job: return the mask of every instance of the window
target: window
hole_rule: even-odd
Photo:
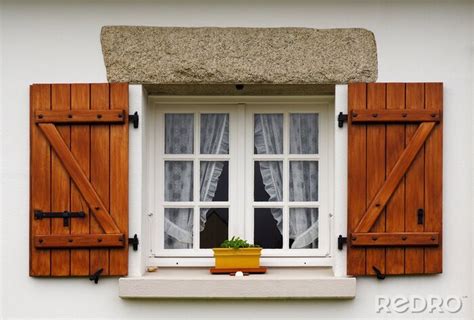
[[[213,265],[212,250],[228,237],[239,236],[263,247],[262,257],[264,265],[319,265],[330,258],[329,234],[330,230],[331,187],[330,183],[332,151],[329,118],[332,97],[316,97],[294,98],[274,97],[192,98],[150,97],[152,125],[148,126],[148,184],[150,192],[150,207],[154,209],[149,221],[151,247],[150,257],[156,265],[189,265],[202,266]]]

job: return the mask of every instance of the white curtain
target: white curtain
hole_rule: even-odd
[[[289,201],[318,201],[318,163],[314,161],[290,161]],[[290,154],[314,154],[318,152],[318,114],[290,114]],[[258,154],[283,154],[283,116],[279,114],[256,114],[255,119],[255,130],[254,135],[255,147]],[[290,248],[316,248],[318,244],[318,210],[313,208],[294,208],[290,210],[289,219],[290,238],[293,242]],[[266,192],[270,195],[269,201],[282,201],[283,197],[283,165],[281,161],[260,161],[260,168]],[[283,230],[283,215],[282,210],[272,208],[272,213],[281,234]]]
[[[229,119],[228,114],[202,114],[200,129],[200,154],[229,154]],[[193,208],[165,209],[164,225],[165,241],[165,249],[193,248]],[[192,114],[166,114],[165,121],[165,154],[193,154],[194,131]],[[165,201],[193,201],[193,161],[166,161],[165,166]],[[224,166],[224,161],[201,161],[200,166],[200,201],[212,201],[215,195],[218,182]],[[208,210],[200,210],[200,230],[204,230]]]

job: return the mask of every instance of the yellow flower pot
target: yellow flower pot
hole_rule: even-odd
[[[231,248],[214,248],[215,266],[216,269],[239,268],[260,268],[260,260],[261,252],[262,248],[256,248],[241,248],[237,249]]]

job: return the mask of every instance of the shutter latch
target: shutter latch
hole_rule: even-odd
[[[424,223],[424,210],[423,208],[419,208],[417,211],[417,224],[423,225]]]
[[[342,237],[344,236],[340,235],[338,237],[338,250],[343,250],[343,245],[347,243],[347,237]]]
[[[133,126],[135,129],[138,128],[139,124],[139,117],[138,112],[136,112],[133,114],[128,116],[129,118],[129,122],[134,125]]]
[[[62,218],[64,219],[63,223],[64,227],[68,227],[70,218],[83,218],[86,216],[85,212],[81,211],[77,212],[66,211],[60,212],[44,212],[39,210],[35,210],[34,213],[35,220],[40,220],[44,218]]]
[[[139,240],[137,234],[135,234],[133,238],[128,238],[128,243],[133,246],[133,250],[136,251],[138,250]]]
[[[343,124],[348,121],[348,114],[344,114],[343,112],[340,112],[337,118],[338,123],[338,127],[341,128],[343,128]]]

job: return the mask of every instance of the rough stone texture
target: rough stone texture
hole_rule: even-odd
[[[252,84],[339,84],[351,82],[374,82],[377,78],[377,59],[375,38],[372,32],[364,29],[329,29],[323,30],[304,28],[225,28],[207,27],[193,28],[171,27],[106,26],[101,31],[102,48],[109,82],[127,82],[141,84],[233,84],[237,83]]]

